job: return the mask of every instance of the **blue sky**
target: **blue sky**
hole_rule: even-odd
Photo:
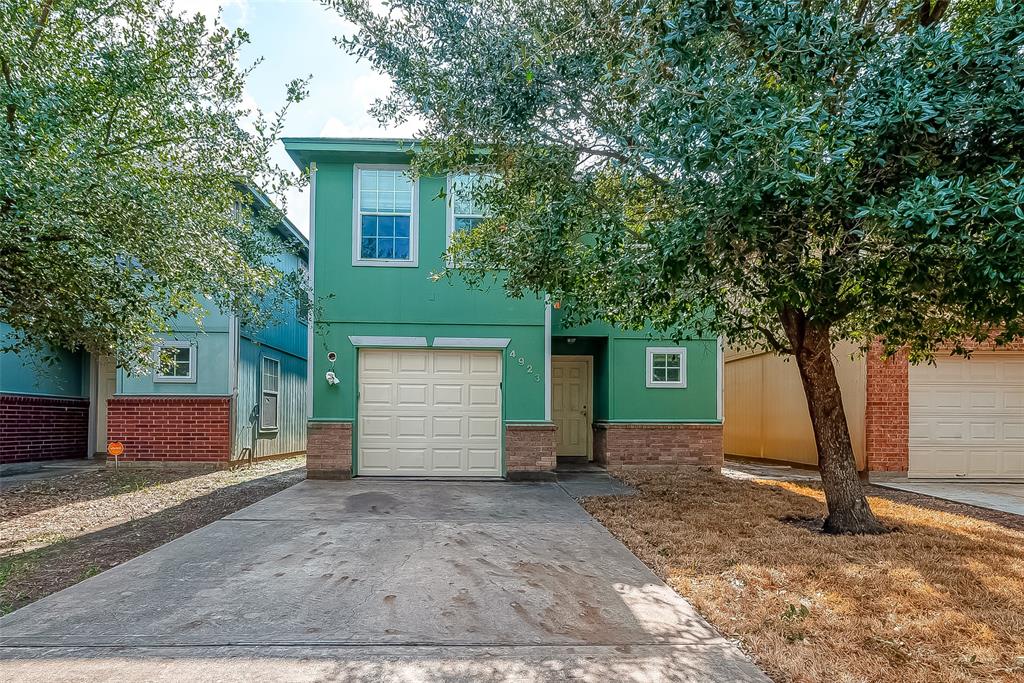
[[[175,7],[189,13],[201,12],[209,17],[220,11],[222,20],[228,27],[242,27],[249,32],[251,42],[242,52],[242,66],[248,66],[262,56],[263,61],[250,76],[246,98],[265,112],[275,111],[282,105],[287,81],[312,74],[309,97],[290,111],[285,127],[285,136],[377,137],[388,136],[413,136],[417,130],[415,124],[406,124],[399,128],[383,128],[366,112],[372,101],[390,91],[390,80],[347,54],[333,42],[333,37],[350,32],[352,27],[335,13],[313,0],[175,0]],[[299,229],[308,234],[308,194],[295,192],[287,198],[287,214]],[[274,157],[279,164],[294,167],[279,144]]]

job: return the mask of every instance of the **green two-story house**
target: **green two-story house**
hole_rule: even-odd
[[[719,467],[722,460],[722,353],[719,339],[700,339],[676,343],[598,323],[574,329],[562,326],[559,306],[540,298],[511,299],[498,287],[482,290],[431,277],[440,267],[452,231],[472,228],[483,212],[457,190],[469,183],[446,177],[413,177],[408,173],[412,140],[289,138],[284,145],[296,164],[311,175],[310,262],[313,278],[315,323],[310,329],[308,472],[314,478],[369,476],[545,478],[552,475],[559,458],[586,459],[611,466],[689,464]]]

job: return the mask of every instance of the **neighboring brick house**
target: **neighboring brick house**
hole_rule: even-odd
[[[859,469],[875,476],[907,475],[911,477],[1024,480],[1024,341],[1003,347],[978,346],[970,358],[952,356],[946,348],[937,354],[935,364],[910,365],[903,354],[884,360],[877,345],[865,356],[856,356],[853,344],[839,345],[834,356]],[[726,408],[725,451],[730,454],[813,465],[818,461],[802,388],[795,365],[772,354],[745,352],[731,349],[726,351]]]
[[[451,233],[472,228],[484,215],[464,191],[474,177],[408,176],[410,140],[287,138],[284,146],[300,169],[311,169],[311,260],[318,317],[310,331],[312,355],[308,466],[309,477],[408,476],[548,478],[560,459],[591,460],[609,465],[721,467],[722,459],[721,347],[718,338],[697,338],[677,343],[657,339],[650,331],[628,332],[600,322],[577,328],[563,326],[561,308],[540,298],[511,299],[497,284],[481,292],[452,281],[433,282]]]
[[[220,467],[238,459],[257,459],[306,451],[307,310],[305,306],[278,313],[271,323],[259,329],[240,324],[236,317],[220,312],[210,305],[200,328],[190,317],[171,321],[172,331],[160,345],[162,353],[173,354],[174,364],[143,376],[130,376],[109,359],[80,352],[57,352],[55,364],[47,364],[28,353],[0,353],[0,463],[89,456],[106,453],[108,442],[117,441],[124,445],[123,462],[198,462]],[[290,222],[282,221],[275,233],[293,248],[274,264],[284,271],[306,270],[308,241]],[[258,202],[270,202],[261,194],[253,192]],[[0,336],[11,331],[0,323]]]

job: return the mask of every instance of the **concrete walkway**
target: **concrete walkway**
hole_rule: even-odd
[[[8,489],[35,480],[52,478],[85,471],[103,469],[106,464],[100,460],[83,458],[59,459],[44,461],[35,461],[0,465],[0,491]]]
[[[878,486],[916,493],[959,503],[1006,512],[1012,514],[1024,516],[1024,483],[947,482],[912,480],[893,480],[871,481]]]
[[[37,681],[323,680],[608,681],[768,681],[749,661],[556,485],[364,480],[337,483],[307,481],[66,590],[28,606],[0,620],[0,680]]]

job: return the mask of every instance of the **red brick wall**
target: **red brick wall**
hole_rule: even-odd
[[[89,402],[85,399],[68,399],[48,397],[0,394],[0,464],[36,460],[85,457],[88,453],[88,426]]]
[[[509,478],[516,478],[522,473],[532,473],[553,472],[556,466],[557,427],[550,423],[533,423],[531,424],[507,424],[505,430],[505,450],[506,470]]]
[[[724,461],[722,436],[723,428],[719,424],[637,423],[596,423],[595,427],[594,452],[595,460],[610,467],[627,466],[637,466],[649,468],[664,468],[686,465],[704,466],[720,469]]]
[[[175,397],[115,397],[108,400],[108,441],[121,441],[124,445],[124,454],[118,458],[122,461],[159,461],[228,462],[230,454],[230,399],[226,397]]]
[[[909,458],[909,365],[905,354],[901,353],[883,361],[880,344],[874,344],[869,351],[866,360],[865,448],[868,471],[907,471]]]
[[[352,475],[352,424],[348,422],[312,422],[307,423],[307,457],[306,461],[307,479],[349,479]]]

